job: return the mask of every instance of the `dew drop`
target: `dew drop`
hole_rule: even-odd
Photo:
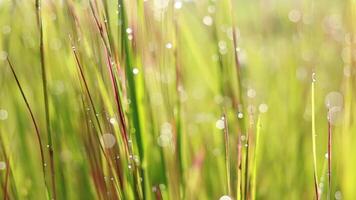
[[[167,42],[165,46],[167,49],[171,49],[173,47],[172,43],[168,42],[168,44]]]
[[[240,119],[242,119],[244,115],[243,114],[242,112],[238,112],[237,117]]]
[[[126,31],[127,34],[131,34],[132,33],[132,29],[131,28],[127,28]]]
[[[109,119],[109,121],[111,124],[115,124],[116,123],[116,119],[113,117]]]
[[[220,120],[217,120],[215,125],[217,126],[215,127],[221,130],[225,128],[225,123],[223,119],[218,119]]]
[[[204,22],[202,23],[208,26],[211,26],[213,23],[213,18],[210,16],[204,16],[202,21]]]
[[[316,82],[316,73],[314,71],[312,74],[312,82]]]
[[[136,75],[139,73],[139,69],[137,68],[133,68],[133,74]]]

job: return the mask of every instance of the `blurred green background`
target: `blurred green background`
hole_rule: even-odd
[[[315,107],[315,151],[317,179],[320,199],[356,199],[356,155],[355,121],[356,1],[284,0],[108,0],[0,0],[0,197],[4,199],[257,199],[316,199],[313,176],[312,107]],[[8,62],[12,64],[38,125],[44,156],[43,162],[35,129]],[[331,189],[328,185],[328,124],[332,134]],[[46,87],[49,109],[45,108],[43,77],[47,79]],[[315,104],[312,104],[312,82],[314,76]],[[44,43],[41,54],[41,39]],[[46,113],[49,119],[46,124]]]

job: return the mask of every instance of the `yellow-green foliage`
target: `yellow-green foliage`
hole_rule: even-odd
[[[315,182],[319,198],[356,199],[356,138],[355,76],[356,58],[356,4],[355,0],[335,1],[312,0],[308,1],[255,0],[47,0],[0,0],[0,198],[7,199],[235,199],[316,199]],[[331,171],[331,188],[328,183],[327,171]],[[327,153],[329,141],[331,149],[331,157]],[[35,122],[40,129],[36,133]],[[327,168],[330,160],[332,169]],[[328,133],[328,124],[332,127]]]

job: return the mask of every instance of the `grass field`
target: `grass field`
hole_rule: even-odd
[[[14,199],[123,199],[164,199],[218,199],[223,200],[286,199],[290,200],[309,199],[344,199],[349,200],[356,199],[356,90],[356,1],[290,0],[98,0],[0,0],[0,198],[7,200]]]

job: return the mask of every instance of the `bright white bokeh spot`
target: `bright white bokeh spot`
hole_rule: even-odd
[[[133,68],[133,74],[136,75],[139,73],[139,69],[137,68]]]
[[[174,8],[177,9],[181,9],[183,4],[181,1],[177,1],[176,3],[175,1]]]
[[[132,33],[132,29],[131,28],[127,28],[126,31],[129,35],[130,34]]]
[[[242,112],[238,112],[237,117],[240,119],[242,119],[244,115],[243,114]]]
[[[220,120],[217,120],[215,125],[217,126],[215,127],[221,130],[225,128],[225,123],[223,119],[218,119]]]
[[[250,88],[249,90],[248,88],[247,95],[249,98],[254,98],[256,95],[256,91],[254,89]]]
[[[296,23],[301,20],[302,15],[300,11],[295,9],[294,9],[289,12],[288,17],[290,21]]]
[[[115,124],[116,123],[116,119],[113,117],[109,119],[109,121],[111,124]]]
[[[6,120],[8,118],[8,114],[7,110],[3,109],[0,109],[0,120]]]
[[[325,159],[328,159],[328,153],[325,153]]]
[[[227,195],[223,195],[223,196],[218,199],[221,200],[232,200],[232,198],[231,197]]]
[[[173,47],[172,43],[168,42],[170,43],[166,43],[165,47],[168,49],[171,49]]]
[[[268,110],[268,105],[264,103],[263,103],[259,105],[259,112],[262,113],[266,113]]]
[[[116,139],[114,135],[109,133],[106,133],[101,136],[101,140],[103,144],[104,148],[108,149],[113,147],[115,145],[116,141]]]
[[[334,91],[329,93],[328,93],[325,98],[325,103],[326,107],[330,109],[334,107],[337,107],[342,108],[343,106],[343,96],[340,92]]]
[[[203,23],[208,26],[211,26],[213,23],[213,18],[210,16],[204,16],[203,19]]]

